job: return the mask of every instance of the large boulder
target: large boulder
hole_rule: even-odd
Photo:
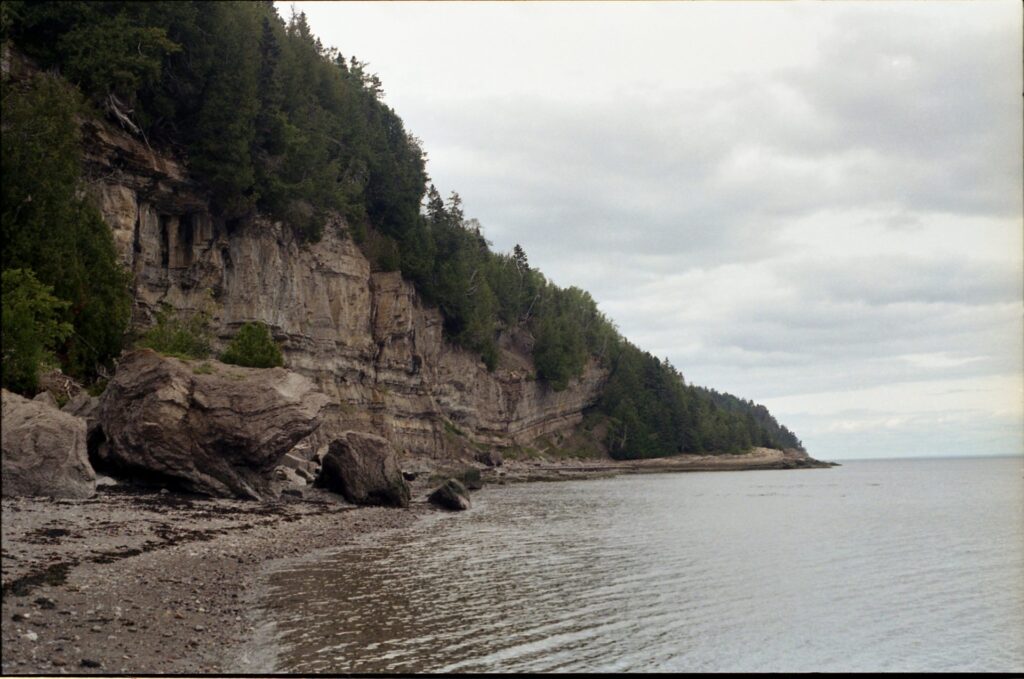
[[[443,485],[438,488],[428,497],[428,501],[444,509],[455,511],[461,511],[469,509],[471,505],[469,495],[469,491],[458,480],[449,478]]]
[[[83,419],[64,413],[42,402],[29,400],[3,389],[2,400],[2,496],[33,495],[80,499],[91,497],[96,493],[96,476],[88,460],[86,445],[86,424]]]
[[[317,485],[342,495],[348,501],[356,504],[407,507],[410,500],[410,489],[403,476],[391,446],[386,439],[372,434],[350,431],[331,442],[324,457]]]
[[[175,484],[189,491],[215,496],[259,499],[269,487],[272,471],[291,448],[318,428],[329,400],[309,379],[281,368],[263,369],[247,368],[210,361],[191,363],[143,349],[124,356],[100,400],[99,419],[108,443],[104,461],[125,472]]]

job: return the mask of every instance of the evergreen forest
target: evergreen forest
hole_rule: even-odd
[[[285,224],[306,242],[320,239],[331,215],[343,215],[346,230],[378,271],[400,271],[426,302],[441,309],[448,340],[480,355],[489,370],[500,368],[499,335],[515,331],[532,335],[535,376],[554,390],[564,390],[594,361],[610,373],[595,410],[607,421],[605,444],[613,458],[643,458],[690,452],[742,452],[753,446],[780,448],[802,447],[795,435],[777,422],[763,406],[689,384],[673,366],[629,343],[583,289],[557,287],[531,266],[523,247],[508,253],[493,252],[478,222],[465,216],[457,193],[442,197],[429,181],[423,145],[383,100],[382,82],[356,58],[320,43],[301,13],[282,19],[271,2],[8,2],[2,4],[1,38],[44,69],[28,81],[3,83],[2,223],[4,287],[3,380],[6,387],[29,393],[35,386],[32,370],[17,362],[27,346],[81,379],[94,380],[120,351],[127,338],[131,301],[128,275],[118,266],[109,231],[81,189],[81,146],[77,121],[82,116],[106,116],[159,150],[184,160],[192,176],[207,189],[216,217],[258,228],[252,217],[261,213]],[[36,334],[22,331],[31,318],[38,318]]]

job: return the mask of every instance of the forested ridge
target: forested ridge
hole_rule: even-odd
[[[422,145],[382,99],[382,84],[359,60],[319,43],[302,13],[283,20],[270,2],[4,2],[1,36],[49,71],[24,82],[3,84],[4,385],[30,392],[34,379],[13,367],[24,357],[16,348],[16,328],[7,322],[9,299],[29,298],[11,317],[69,325],[69,332],[46,331],[33,345],[50,347],[66,371],[88,379],[118,354],[126,337],[129,303],[128,278],[117,266],[112,243],[97,211],[79,191],[81,154],[75,115],[107,116],[155,148],[185,160],[190,172],[208,191],[217,218],[258,229],[251,217],[260,212],[284,223],[303,239],[318,240],[329,215],[338,213],[376,271],[401,271],[426,301],[442,310],[448,340],[480,354],[490,370],[499,368],[498,333],[524,329],[532,335],[536,376],[555,390],[564,390],[592,359],[610,374],[595,409],[608,419],[606,447],[617,458],[655,457],[684,452],[740,452],[752,446],[800,447],[800,441],[759,405],[688,384],[667,360],[658,359],[625,340],[585,290],[556,287],[531,265],[518,244],[512,253],[493,253],[476,219],[466,219],[457,193],[444,199],[429,182]],[[54,303],[47,302],[24,280],[28,274],[53,290]]]

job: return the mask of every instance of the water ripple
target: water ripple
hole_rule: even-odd
[[[642,671],[1018,671],[1024,667],[1024,539],[1020,459],[856,462],[834,470],[708,475],[648,475],[604,480],[489,488],[478,493],[474,509],[462,515],[439,515],[381,541],[368,537],[315,562],[302,563],[274,574],[263,610],[278,629],[278,672]]]

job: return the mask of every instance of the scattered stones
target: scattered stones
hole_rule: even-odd
[[[455,511],[461,511],[469,509],[471,505],[468,490],[457,479],[448,479],[443,485],[438,488],[428,497],[428,501],[444,509]]]
[[[35,604],[42,609],[56,609],[56,604],[55,600],[49,597],[39,597],[35,599]]]

